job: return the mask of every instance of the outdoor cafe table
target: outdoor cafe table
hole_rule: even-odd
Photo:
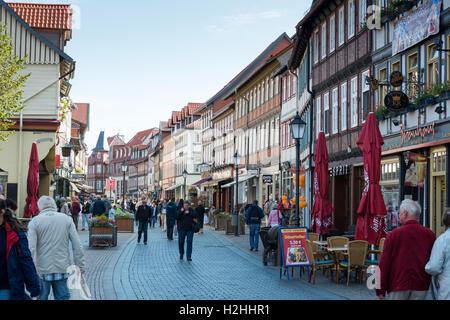
[[[328,242],[326,241],[313,241],[313,243],[323,247],[327,247],[328,246]]]

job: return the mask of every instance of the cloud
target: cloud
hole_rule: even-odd
[[[218,19],[223,21],[223,25],[209,25],[204,28],[210,32],[223,32],[233,28],[233,27],[237,27],[245,25],[255,24],[264,20],[281,18],[283,15],[283,13],[277,10],[270,10],[272,11],[267,11],[256,13],[242,13],[226,16],[220,18]]]

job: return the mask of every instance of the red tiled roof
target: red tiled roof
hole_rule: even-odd
[[[228,106],[234,101],[233,98],[228,98],[230,99],[224,100],[220,99],[214,102],[214,114],[218,113],[219,112],[223,109]]]
[[[158,130],[153,128],[154,129],[149,129],[144,131],[138,132],[127,144],[127,146],[133,146],[131,147],[137,146],[141,146],[149,135],[152,135],[155,130]]]
[[[35,28],[65,30],[72,30],[73,9],[68,5],[46,4],[18,3],[7,3],[30,27]]]
[[[72,119],[77,121],[86,126],[88,126],[89,122],[89,110],[90,106],[89,103],[75,103],[75,104],[77,108],[73,110],[72,111]]]
[[[74,138],[78,138],[79,136],[79,129],[77,128],[72,128],[71,131],[71,137]]]
[[[193,115],[196,110],[203,104],[201,103],[188,103],[189,115]]]

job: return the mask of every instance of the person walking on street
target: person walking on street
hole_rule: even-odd
[[[425,300],[431,281],[431,276],[425,272],[425,267],[430,258],[431,252],[436,238],[433,232],[429,229],[419,224],[418,220],[421,213],[421,206],[411,199],[405,199],[400,206],[400,222],[402,226],[394,230],[387,235],[384,245],[383,251],[379,263],[379,267],[381,271],[380,278],[381,289],[377,289],[376,293],[380,300],[385,300],[386,291],[392,300]]]
[[[73,197],[72,200],[73,201],[72,206],[72,216],[75,226],[76,230],[78,230],[78,227],[79,215],[81,211],[81,206],[78,198],[77,197]]]
[[[32,297],[38,299],[40,295],[40,281],[30,252],[27,238],[25,234],[26,230],[14,216],[13,213],[7,206],[6,200],[0,200],[0,300],[25,300],[25,287]]]
[[[194,235],[193,228],[193,223],[198,221],[198,218],[194,210],[190,207],[190,203],[187,201],[183,202],[183,208],[180,209],[177,214],[176,219],[178,222],[178,232],[179,246],[180,260],[183,260],[184,254],[184,244],[187,237],[187,246],[186,251],[187,261],[192,262],[193,239]]]
[[[167,204],[166,209],[167,209],[166,214],[167,234],[167,238],[172,241],[173,239],[174,228],[176,221],[177,211],[177,206],[175,202],[175,199],[171,199],[171,201]]]
[[[28,234],[31,254],[36,264],[37,269],[41,282],[41,287],[40,300],[47,300],[52,288],[55,300],[70,300],[70,292],[67,284],[67,280],[69,276],[67,272],[68,267],[72,265],[69,244],[72,246],[73,258],[74,264],[80,268],[82,273],[84,273],[85,263],[84,255],[78,234],[73,223],[72,219],[61,213],[58,213],[55,201],[51,198],[47,196],[43,196],[38,200],[39,215],[30,221]]]
[[[107,213],[106,209],[106,205],[104,201],[100,199],[102,198],[98,195],[95,202],[93,203],[92,214],[93,217],[105,215]]]
[[[147,200],[144,198],[141,202],[140,206],[138,207],[135,219],[136,219],[136,225],[138,225],[138,241],[137,239],[138,244],[140,243],[141,239],[142,233],[144,233],[144,245],[147,245],[148,233],[148,225],[150,221],[152,218],[152,208],[147,204]]]
[[[151,221],[152,228],[155,228],[156,223],[158,219],[159,211],[158,213],[158,208],[155,200],[154,202],[153,200],[152,205],[152,209],[153,213]]]
[[[283,217],[281,213],[278,209],[279,208],[276,208],[271,211],[266,223],[266,227],[271,227],[280,226],[282,221]]]
[[[450,300],[450,209],[447,207],[443,216],[443,223],[446,228],[446,232],[438,238],[434,244],[429,262],[425,267],[425,271],[432,276],[436,278],[438,286],[436,300]]]
[[[109,214],[112,207],[112,206],[107,196],[105,195],[103,195],[102,198],[104,199],[102,199],[105,203],[107,216]]]
[[[91,201],[89,200],[85,202],[85,203],[82,210],[82,231],[85,231],[86,224],[89,229],[90,211],[91,205]]]
[[[61,198],[60,200],[61,212],[62,213],[70,217],[72,216],[69,206],[65,198]]]
[[[165,232],[167,231],[166,219],[167,209],[167,201],[168,200],[164,199],[161,205],[161,217],[162,231]]]
[[[253,205],[248,208],[245,220],[246,224],[250,226],[250,251],[258,251],[259,237],[259,233],[261,226],[261,221],[264,217],[264,213],[262,209],[258,206],[258,202],[256,199],[253,203]]]
[[[130,199],[130,203],[129,208],[130,212],[134,214],[135,216],[136,214],[136,204],[134,199],[131,201]]]
[[[202,201],[198,201],[198,205],[195,210],[197,217],[198,221],[200,224],[200,229],[199,233],[202,234],[203,232],[203,228],[205,212],[205,209],[202,203]]]

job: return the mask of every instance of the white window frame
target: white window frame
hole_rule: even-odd
[[[329,44],[329,51],[330,53],[334,52],[335,48],[336,39],[335,34],[336,36],[335,27],[335,15],[333,14],[330,18],[330,30],[329,35],[330,33]]]
[[[359,13],[359,17],[360,27],[359,25],[360,31],[362,28],[362,23],[363,25],[366,21],[367,9],[367,0],[359,0],[359,6],[360,4]]]
[[[327,24],[326,22],[322,25],[321,30],[321,57],[322,59],[326,58],[327,54],[327,37],[326,39],[327,31]]]
[[[350,107],[351,127],[352,128],[357,127],[358,125],[358,78],[357,76],[351,79],[351,91],[350,98],[351,96]]]
[[[321,132],[322,121],[321,102],[321,96],[318,96],[316,100],[316,137],[318,138],[320,132]]]
[[[329,118],[330,112],[330,107],[329,92],[328,92],[324,94],[323,99],[324,108],[323,115],[324,122],[323,125],[323,130],[326,136],[328,137],[330,134],[330,116]],[[328,110],[328,119],[326,119],[325,115]],[[326,132],[327,126],[328,123],[328,132]],[[327,122],[325,121],[328,120]]]
[[[355,5],[354,0],[349,0],[348,5],[348,39],[349,39],[355,35]]]
[[[345,83],[341,84],[340,88],[341,92],[341,101],[340,105],[341,113],[341,131],[347,130],[347,83],[346,81]]]
[[[318,63],[319,57],[319,38],[318,31],[317,29],[314,33],[314,48],[313,53],[314,63]]]
[[[344,6],[340,9],[339,10],[339,25],[338,41],[338,45],[341,46],[345,41],[345,8]]]
[[[338,133],[338,87],[337,87],[333,89],[332,94],[332,126],[331,130],[332,134],[334,134]]]
[[[361,115],[362,123],[366,122],[365,121],[364,116],[364,93],[369,91],[370,90],[370,86],[366,83],[365,78],[369,76],[370,73],[369,70],[368,70],[363,73],[362,72],[361,83]],[[370,96],[368,96],[369,102],[370,100]]]

